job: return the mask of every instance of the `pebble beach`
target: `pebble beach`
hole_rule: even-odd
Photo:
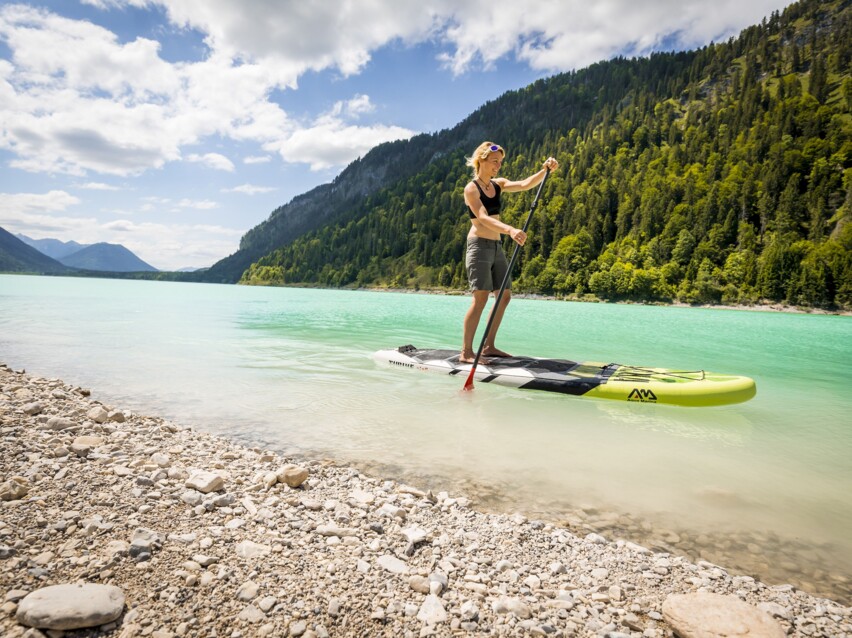
[[[771,586],[715,564],[567,528],[516,514],[483,513],[466,495],[408,485],[328,461],[289,457],[97,401],[97,394],[56,380],[35,377],[0,364],[0,597],[0,635],[11,638],[104,636],[130,637],[369,636],[596,636],[645,638],[735,636],[852,636],[852,608],[784,584]]]

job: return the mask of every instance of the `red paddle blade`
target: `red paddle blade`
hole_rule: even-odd
[[[471,391],[474,389],[474,385],[473,381],[475,372],[475,366],[472,366],[469,374],[463,388],[463,391]]]

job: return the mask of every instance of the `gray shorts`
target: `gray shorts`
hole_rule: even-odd
[[[508,270],[508,263],[500,241],[468,236],[465,262],[471,291],[480,290],[494,291],[499,289]],[[511,276],[505,288],[511,289]]]

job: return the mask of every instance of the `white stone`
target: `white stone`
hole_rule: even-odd
[[[430,532],[416,525],[407,528],[403,528],[400,532],[410,543],[415,544],[426,540],[429,536]]]
[[[277,599],[273,596],[266,596],[258,602],[258,606],[264,613],[268,613],[275,605],[277,603]]]
[[[537,590],[541,588],[541,582],[540,578],[534,575],[531,575],[525,578],[523,582],[525,586],[532,590]]]
[[[766,613],[745,603],[736,597],[703,592],[670,595],[663,604],[662,610],[664,619],[681,638],[785,638],[786,633],[779,624]]]
[[[377,560],[379,566],[388,571],[395,574],[406,574],[409,572],[409,568],[407,564],[398,558],[394,556],[386,554],[381,556]]]
[[[72,445],[77,445],[84,446],[92,448],[100,446],[104,443],[104,438],[97,436],[91,436],[85,435],[74,438]]]
[[[97,423],[105,423],[109,417],[109,413],[101,406],[94,406],[87,412],[86,417]]]
[[[417,592],[425,594],[430,594],[430,584],[428,578],[420,575],[414,575],[409,578],[409,585],[411,589]]]
[[[224,479],[219,475],[215,473],[206,471],[195,471],[186,482],[185,486],[189,488],[195,489],[203,493],[208,493],[222,490],[224,486]]]
[[[445,622],[448,617],[447,613],[440,598],[431,594],[426,597],[417,614],[417,619],[427,624],[435,624]]]
[[[512,613],[522,619],[528,619],[532,615],[530,607],[517,598],[511,597],[501,597],[492,604],[493,611],[498,614],[503,614]]]
[[[22,411],[27,414],[33,416],[40,414],[44,409],[43,405],[39,402],[32,402],[22,406]]]
[[[246,602],[253,600],[257,595],[259,591],[259,585],[253,581],[247,581],[238,588],[236,595],[237,599]]]
[[[267,618],[262,611],[252,604],[250,604],[242,610],[238,616],[239,619],[254,624],[261,622]]]
[[[88,584],[66,584],[44,587],[29,594],[19,604],[16,615],[17,621],[24,625],[41,629],[66,630],[93,627],[112,622],[120,616],[124,608],[125,598],[122,590],[114,585]]]
[[[367,505],[373,503],[375,500],[375,495],[369,492],[363,490],[357,489],[350,493],[349,497],[361,504]]]
[[[406,510],[402,508],[385,502],[377,511],[378,515],[386,517],[393,518],[405,519],[407,515]]]
[[[476,621],[479,616],[479,609],[476,604],[472,601],[469,600],[464,602],[461,606],[461,620],[466,621]]]
[[[157,465],[162,468],[169,468],[171,465],[171,459],[169,455],[161,452],[156,452],[151,457],[151,461]]]
[[[270,546],[260,544],[247,540],[245,540],[238,544],[235,549],[237,556],[242,558],[251,559],[268,555],[271,550]]]
[[[48,428],[55,431],[59,431],[65,429],[73,427],[76,424],[70,419],[62,417],[52,417],[48,419],[47,424]]]
[[[316,533],[323,536],[334,536],[338,537],[357,536],[357,530],[349,528],[341,528],[332,524],[322,524],[317,526]]]
[[[277,473],[277,477],[279,482],[287,484],[290,488],[298,488],[308,477],[309,473],[307,469],[296,465],[288,464],[281,468]]]

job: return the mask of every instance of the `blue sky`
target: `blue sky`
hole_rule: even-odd
[[[379,143],[452,127],[485,102],[540,78],[620,55],[647,55],[657,50],[689,49],[725,39],[789,4],[778,0],[645,0],[553,0],[549,2],[520,0],[329,0],[319,3],[308,0],[37,0],[0,3],[0,227],[35,238],[121,243],[160,270],[207,266],[235,251],[242,234],[291,198],[335,177],[347,164]]]

